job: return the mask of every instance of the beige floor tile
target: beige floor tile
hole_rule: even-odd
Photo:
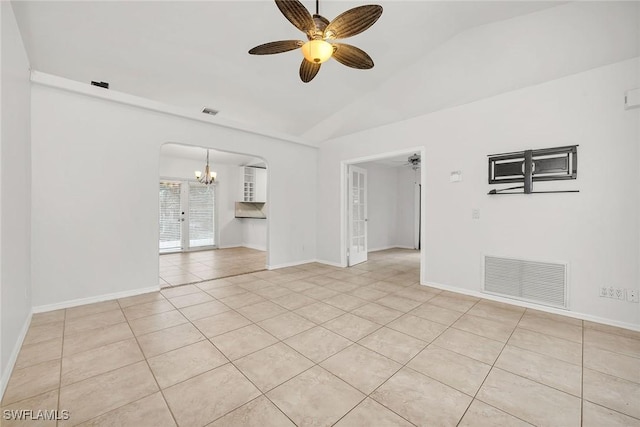
[[[526,427],[532,425],[478,400],[474,400],[468,409],[460,423],[459,422],[458,427],[493,427],[497,426],[504,427]]]
[[[574,318],[567,316],[551,313],[546,312],[529,308],[527,308],[525,312],[525,316],[533,316],[555,321],[560,322],[566,323],[577,326],[582,326],[583,322],[581,319]]]
[[[605,374],[586,368],[583,370],[583,397],[584,399],[636,418],[640,418],[640,384]]]
[[[264,396],[261,396],[257,398],[213,422],[207,427],[295,427],[295,425],[272,403]]]
[[[388,427],[410,427],[414,425],[393,412],[371,399],[367,398],[338,422],[334,425],[337,427],[361,427],[365,426]]]
[[[358,341],[381,327],[381,325],[362,318],[349,313],[347,313],[326,323],[322,326],[336,333],[353,341]]]
[[[640,359],[601,349],[587,344],[583,348],[584,367],[588,368],[634,382],[640,383]]]
[[[317,300],[323,300],[328,299],[337,295],[343,295],[336,291],[319,286],[315,286],[315,287],[307,289],[302,292],[303,295],[310,297]],[[337,307],[340,308],[342,307]]]
[[[305,306],[295,310],[296,313],[315,323],[320,324],[333,319],[345,313],[344,311],[333,306],[322,302],[316,302],[316,303]]]
[[[171,298],[168,300],[178,309],[191,306],[198,304],[202,304],[207,302],[214,301],[214,298],[210,295],[202,291],[189,294]]]
[[[299,333],[317,326],[312,322],[292,312],[288,312],[278,316],[259,322],[258,325],[279,339],[283,340]]]
[[[402,369],[373,393],[372,398],[416,425],[431,426],[455,426],[462,417],[472,398],[452,388],[409,369]]]
[[[235,285],[230,285],[232,286],[218,287],[206,290],[207,293],[216,298],[220,299],[228,297],[235,296],[247,293],[247,291],[239,286]]]
[[[407,314],[388,324],[387,327],[414,337],[426,342],[430,342],[443,332],[447,328],[444,325],[421,318],[410,314]]]
[[[222,303],[218,301],[211,301],[200,304],[192,305],[180,309],[181,313],[190,320],[192,321],[200,319],[222,313],[230,310],[230,308]]]
[[[93,329],[69,335],[64,336],[63,355],[67,356],[99,347],[116,342],[128,339],[133,338],[133,334],[129,326],[126,322],[122,322]]]
[[[210,338],[214,345],[228,358],[233,361],[258,350],[262,349],[275,343],[277,339],[256,325],[251,325]]]
[[[420,285],[416,285],[415,287],[410,287],[399,291],[394,294],[396,295],[416,301],[420,302],[421,304],[426,302],[434,297],[439,294],[439,291],[435,291],[428,289],[424,286]]]
[[[383,297],[389,293],[385,292],[371,288],[369,285],[365,287],[361,287],[350,292],[349,294],[368,301],[374,301],[379,299]]]
[[[469,395],[474,396],[480,387],[490,370],[492,366],[470,358],[436,346],[430,345],[409,362],[407,366],[430,377]]]
[[[160,291],[164,297],[169,299],[194,293],[197,293],[201,291],[196,285],[185,285],[167,289]]]
[[[164,299],[163,295],[159,292],[151,292],[147,293],[119,299],[118,298],[118,302],[121,308],[127,307],[140,304],[147,303]]]
[[[358,316],[379,324],[384,325],[394,320],[404,314],[403,312],[396,310],[374,303],[370,303],[351,311],[351,313]]]
[[[298,426],[330,426],[365,398],[365,395],[320,367],[315,366],[267,393],[268,398],[274,403]]]
[[[75,383],[60,389],[60,396],[59,407],[69,410],[70,419],[66,421],[59,421],[58,426],[65,426],[75,425],[106,413],[129,403],[134,402],[159,390],[146,362],[139,362],[134,364]]]
[[[251,324],[251,321],[234,311],[228,311],[220,314],[200,319],[193,322],[194,325],[204,334],[209,338],[226,333],[233,330],[238,329]]]
[[[518,324],[520,328],[531,330],[575,342],[582,343],[582,326],[573,325],[565,322],[560,322],[552,319],[531,315],[530,316],[526,312]]]
[[[2,405],[6,405],[39,395],[58,388],[60,383],[60,373],[61,359],[45,362],[22,369],[15,369],[12,373],[3,396]]]
[[[615,352],[633,357],[640,358],[640,340],[635,339],[615,334],[604,332],[590,328],[585,328],[584,333],[584,344],[587,345]]]
[[[601,332],[604,332],[622,336],[633,339],[640,340],[640,331],[635,331],[628,329],[621,328],[613,326],[588,321],[584,321],[584,327],[587,328],[597,330]]]
[[[509,340],[508,344],[522,348],[531,351],[553,357],[560,360],[579,365],[582,365],[582,346],[578,343],[520,328],[516,328],[513,334]]]
[[[30,326],[23,342],[23,345],[29,345],[51,340],[63,336],[64,326],[64,322],[60,321],[54,322]]]
[[[235,366],[242,372],[263,392],[265,392],[277,386],[299,374],[315,364],[283,343],[277,343],[242,358],[234,362]]]
[[[583,401],[583,420],[582,427],[640,427],[640,419],[630,417],[612,410],[592,403],[588,401]]]
[[[274,302],[283,307],[290,310],[295,310],[304,306],[312,304],[316,302],[316,300],[307,296],[300,294],[301,293],[292,292],[292,293],[273,299],[273,303]]]
[[[533,352],[509,345],[507,345],[496,362],[495,366],[510,372],[557,389],[573,395],[579,397],[581,396],[582,377],[582,367],[556,359],[552,357]]]
[[[131,339],[120,341],[86,351],[63,357],[62,362],[61,385],[64,386],[128,365],[135,363],[144,359],[139,347],[135,339]]]
[[[104,414],[98,417],[81,424],[80,427],[114,427],[135,426],[172,427],[176,425],[164,399],[160,393],[155,393],[151,395]]]
[[[53,311],[46,312],[33,314],[30,325],[32,326],[41,325],[49,323],[61,322],[65,320],[65,315],[66,309],[61,309]]]
[[[471,315],[465,314],[456,321],[451,327],[498,341],[506,342],[515,328],[515,326],[506,325],[497,321]]]
[[[231,364],[227,364],[175,385],[165,390],[164,395],[167,402],[179,425],[184,426],[203,426],[232,411],[259,396],[260,392]]]
[[[574,426],[580,426],[581,420],[581,403],[580,399],[552,388],[507,372],[500,369],[494,368],[489,374],[477,395],[477,399],[493,406],[530,423],[536,425],[567,427]]]
[[[356,308],[368,303],[368,301],[351,295],[345,294],[338,294],[323,300],[324,303],[329,304],[335,307],[345,311],[350,311]]]
[[[229,307],[236,309],[249,305],[264,301],[266,299],[254,293],[248,292],[244,294],[233,295],[219,300]]]
[[[321,363],[321,366],[364,393],[369,394],[400,369],[402,365],[368,349],[357,344],[354,344],[327,359]]]
[[[485,363],[492,365],[497,358],[504,345],[503,343],[463,331],[451,328],[447,330],[432,342],[441,347],[466,356]]]
[[[125,317],[121,309],[117,309],[99,313],[87,315],[80,317],[71,319],[67,318],[65,324],[64,332],[65,336],[96,329],[126,321]]]
[[[483,300],[470,309],[467,313],[468,314],[501,322],[506,325],[515,326],[519,321],[525,310],[524,308],[517,310],[506,308],[502,305],[498,305],[494,303],[487,302]]]
[[[409,314],[413,315],[435,322],[448,326],[452,324],[464,314],[458,311],[452,310],[434,305],[429,303],[425,303],[410,312]]]
[[[147,303],[140,304],[124,308],[123,307],[123,311],[128,321],[130,321],[144,317],[169,311],[176,309],[169,301],[165,300],[158,300]]]
[[[137,319],[129,322],[131,329],[136,336],[138,336],[153,332],[170,327],[179,325],[189,322],[178,310],[173,310],[166,312]]]
[[[184,324],[164,329],[148,334],[139,336],[137,339],[140,346],[146,357],[148,358],[206,339],[191,323]]]
[[[427,344],[423,341],[385,327],[383,327],[364,338],[359,341],[359,344],[383,355],[397,362],[404,364],[421,351]]]
[[[259,295],[270,300],[292,293],[290,289],[275,285],[264,288],[257,289],[253,292]]]
[[[4,427],[34,427],[43,427],[47,426],[52,427],[56,427],[56,420],[26,420],[15,417],[12,419],[7,419],[7,413],[3,411],[20,411],[29,410],[33,411],[34,418],[38,413],[38,411],[54,411],[58,409],[58,388],[57,389],[8,405],[2,407],[2,411],[1,425]],[[62,411],[59,416],[63,416]]]
[[[375,303],[400,311],[405,312],[412,310],[421,305],[422,302],[400,296],[396,294],[392,294],[383,297],[375,301]]]
[[[264,301],[259,303],[247,306],[242,307],[237,310],[238,312],[249,319],[254,322],[259,322],[266,319],[271,318],[284,313],[287,313],[288,311],[282,307],[270,301]]]
[[[83,305],[66,309],[66,321],[74,319],[88,315],[100,313],[108,311],[121,309],[117,301],[118,300],[110,300],[106,301]]]
[[[44,362],[60,359],[62,356],[62,337],[58,337],[53,339],[29,345],[23,345],[20,351],[13,369],[21,369]]]
[[[149,365],[159,385],[163,389],[220,366],[229,362],[220,351],[219,351],[208,341],[201,341],[148,359]]]
[[[322,327],[315,327],[285,340],[284,342],[308,358],[317,363],[333,355],[352,344],[349,340]]]
[[[475,305],[478,300],[474,298],[469,298],[465,296],[459,295],[455,295],[451,293],[446,295],[442,293],[429,300],[429,304],[434,305],[451,310],[456,311],[463,313],[468,311],[472,307]]]

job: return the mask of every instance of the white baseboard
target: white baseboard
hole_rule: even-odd
[[[336,267],[344,268],[348,266],[345,264],[328,261],[324,260],[316,259],[314,262],[331,266]]]
[[[421,282],[421,284],[439,289],[476,297],[517,306],[534,309],[541,311],[594,322],[636,331],[640,331],[640,325],[604,318],[583,313],[562,309],[555,308],[517,300],[506,298],[471,290],[459,288],[447,285],[431,282]]]
[[[25,338],[31,322],[33,312],[31,312],[24,323],[10,356],[6,366],[0,379],[0,402],[3,397],[14,367],[21,348]]]
[[[274,270],[282,268],[290,267],[311,263],[316,261],[312,259],[313,260],[293,261],[295,262],[286,263],[275,265],[268,265],[266,266],[267,270]]]
[[[247,248],[265,252],[266,251],[266,247],[264,246],[244,243],[240,246],[242,247],[246,247]]]
[[[41,313],[60,309],[69,308],[81,305],[128,297],[158,291],[160,290],[160,285],[156,286],[132,290],[100,295],[96,296],[71,300],[50,304],[33,307],[32,312],[35,313]]]
[[[374,252],[392,249],[409,249],[413,250],[417,249],[411,246],[397,245],[392,245],[388,246],[368,249],[367,252]]]

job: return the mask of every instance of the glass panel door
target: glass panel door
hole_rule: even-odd
[[[166,251],[174,251],[182,249],[182,223],[183,219],[181,197],[181,183],[177,182],[160,182],[159,191],[159,198],[160,202],[159,207],[160,214],[159,225],[159,248],[161,252]]]
[[[205,185],[197,183],[189,183],[189,214],[188,218],[189,224],[189,248],[197,248],[215,245],[214,220],[214,188],[209,185]]]
[[[367,260],[367,207],[366,186],[367,170],[353,166],[349,166],[349,177],[348,181],[349,201],[348,223],[349,225],[349,266],[358,264]]]

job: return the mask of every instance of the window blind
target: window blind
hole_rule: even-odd
[[[159,191],[160,208],[159,233],[159,249],[162,250],[181,248],[181,184],[174,182],[160,182]]]
[[[197,183],[189,183],[189,247],[194,247],[211,246],[215,245],[214,214],[214,187]]]

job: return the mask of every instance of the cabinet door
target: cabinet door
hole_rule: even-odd
[[[267,194],[267,170],[265,169],[255,168],[255,202],[266,202]]]

